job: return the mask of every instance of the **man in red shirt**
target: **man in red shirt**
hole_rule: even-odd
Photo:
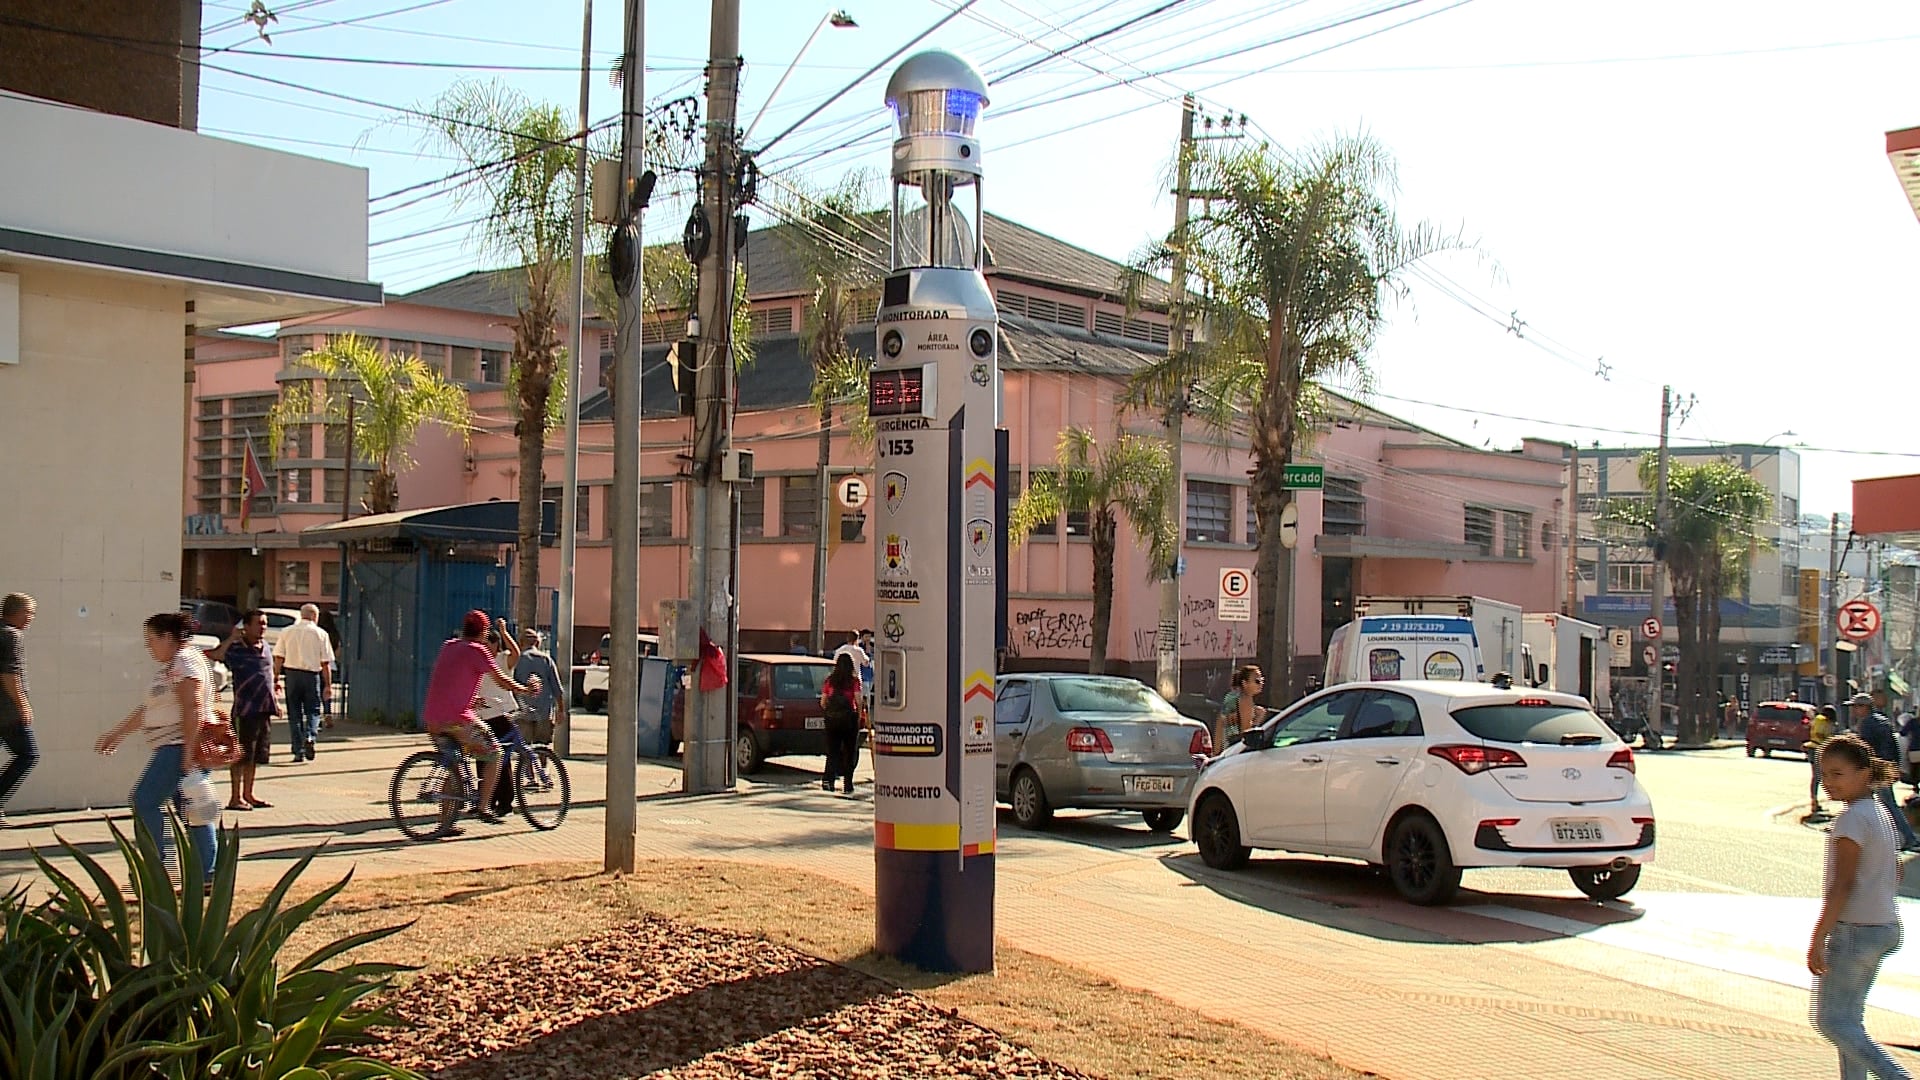
[[[501,775],[499,746],[486,724],[478,719],[474,709],[475,697],[483,679],[490,678],[514,694],[538,695],[541,683],[537,676],[524,685],[501,671],[484,643],[491,625],[487,614],[474,609],[465,615],[460,636],[444,643],[431,674],[425,700],[424,721],[430,735],[449,737],[475,760],[481,777],[477,815],[492,824],[501,820],[492,813],[493,793]],[[442,835],[459,835],[451,823],[459,807],[453,800],[442,798]]]

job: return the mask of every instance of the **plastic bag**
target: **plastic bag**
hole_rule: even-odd
[[[208,772],[196,769],[184,776],[179,784],[179,794],[184,806],[184,817],[190,826],[214,825],[218,822],[222,805]]]

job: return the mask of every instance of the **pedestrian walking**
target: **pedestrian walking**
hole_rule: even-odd
[[[1820,752],[1836,733],[1838,712],[1833,705],[1822,705],[1815,713],[1810,723],[1809,741],[1803,746],[1811,769],[1810,792],[1811,812],[1817,815],[1824,810],[1820,799],[1821,777]]]
[[[36,601],[27,593],[10,593],[0,600],[0,746],[4,746],[9,756],[6,768],[0,771],[0,829],[6,826],[5,805],[40,759],[34,734],[23,635],[37,612]]]
[[[551,656],[544,650],[542,635],[536,630],[527,627],[519,634],[522,650],[519,658],[512,668],[513,678],[524,684],[538,680],[542,689],[526,702],[523,712],[527,719],[526,737],[530,743],[550,743],[559,712],[565,704],[558,690],[562,684]]]
[[[255,608],[244,613],[240,624],[224,646],[220,656],[233,678],[233,716],[242,756],[230,769],[230,798],[225,808],[232,811],[246,811],[256,808],[270,808],[272,804],[255,796],[254,789],[258,768],[270,762],[272,721],[284,714],[275,696],[272,652],[265,639],[267,625],[265,613]]]
[[[836,655],[833,671],[828,674],[819,699],[824,711],[827,740],[827,751],[822,780],[823,790],[833,791],[836,778],[844,778],[844,792],[851,794],[854,786],[854,774],[858,761],[858,735],[866,711],[863,687],[850,652],[842,651]]]
[[[1249,664],[1237,669],[1231,680],[1231,688],[1225,696],[1216,723],[1214,743],[1216,753],[1222,752],[1234,743],[1238,742],[1245,731],[1263,722],[1268,710],[1255,701],[1265,688],[1265,677],[1259,666]]]
[[[1874,710],[1871,696],[1863,691],[1853,695],[1848,702],[1855,729],[1875,756],[1897,770],[1900,756],[1896,734],[1890,721],[1882,714]],[[1897,802],[1891,783],[1876,789],[1876,795],[1892,815],[1901,839],[1901,849],[1905,851],[1920,849],[1920,837],[1916,835]]]
[[[1895,764],[1877,757],[1862,736],[1848,734],[1831,738],[1821,754],[1821,777],[1828,795],[1846,805],[1832,824],[1826,845],[1822,909],[1808,948],[1807,966],[1814,977],[1813,1024],[1839,1051],[1841,1080],[1911,1078],[1866,1031],[1863,1020],[1866,999],[1884,959],[1899,947],[1901,936],[1895,898],[1902,871],[1894,825],[1897,819],[1874,794],[1894,783]]]
[[[182,786],[207,782],[204,771],[194,760],[202,726],[213,719],[211,670],[203,652],[187,643],[192,631],[187,616],[177,611],[157,613],[143,623],[145,645],[158,666],[149,681],[142,701],[123,722],[96,741],[96,751],[111,755],[135,729],[142,731],[152,752],[130,796],[138,827],[152,837],[164,860],[169,857],[173,837],[162,814],[167,804],[175,804],[185,814]],[[216,859],[218,837],[213,823],[189,824],[185,827],[192,853],[198,857],[210,887]]]
[[[310,603],[301,606],[298,620],[282,632],[274,648],[275,673],[284,683],[292,751],[295,762],[315,760],[315,746],[320,728],[323,699],[330,698],[335,655],[328,635],[318,624],[319,611],[316,605]]]

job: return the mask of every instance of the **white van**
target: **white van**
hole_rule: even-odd
[[[1327,650],[1325,686],[1354,682],[1403,680],[1484,681],[1486,677],[1473,619],[1458,616],[1368,615],[1335,629]]]

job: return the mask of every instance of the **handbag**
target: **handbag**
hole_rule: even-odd
[[[199,767],[205,769],[229,767],[242,760],[243,752],[233,725],[225,713],[215,712],[212,717],[200,726],[192,761]]]
[[[183,816],[190,826],[203,826],[216,824],[219,819],[222,804],[208,774],[203,770],[196,770],[182,778],[177,791],[183,806]]]

